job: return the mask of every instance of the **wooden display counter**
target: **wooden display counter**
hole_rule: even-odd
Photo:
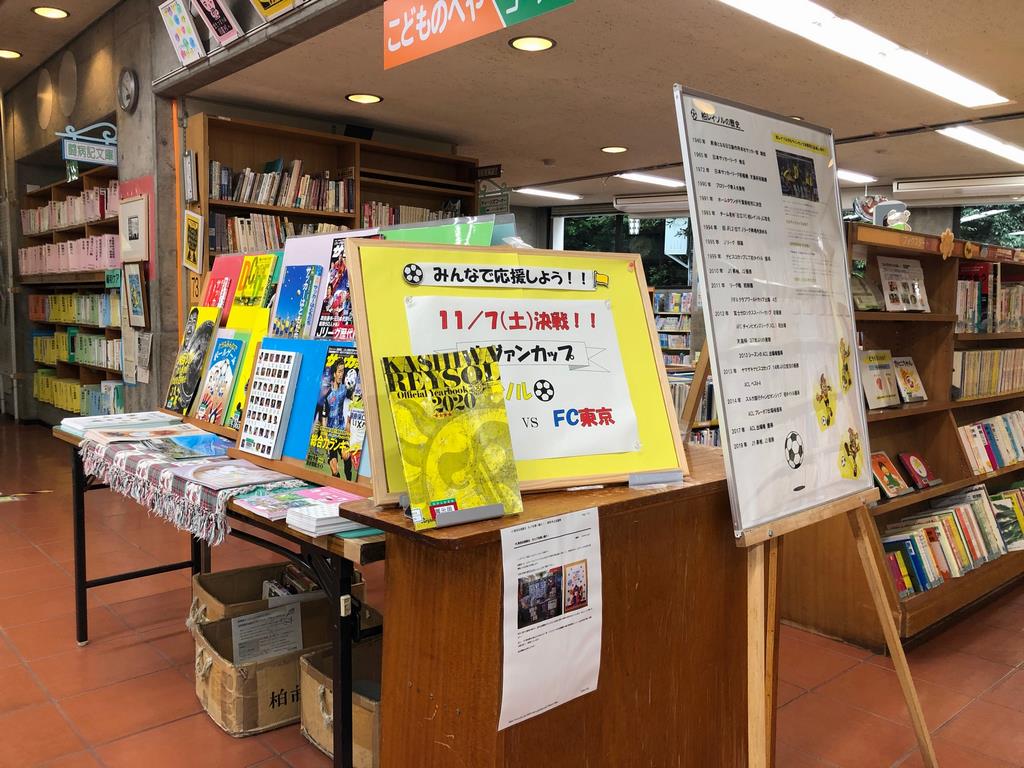
[[[605,766],[746,766],[746,551],[735,545],[721,451],[690,446],[691,481],[669,489],[635,490],[623,487],[583,492],[561,492],[526,496],[522,516],[417,533],[399,510],[377,508],[368,502],[343,505],[347,516],[386,531],[388,605],[382,683],[382,766],[517,768]],[[507,527],[592,507],[599,509],[603,572],[603,639],[598,690],[504,731],[498,730],[502,680],[502,562],[500,530]]]

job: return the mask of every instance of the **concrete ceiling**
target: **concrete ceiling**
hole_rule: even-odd
[[[18,51],[23,55],[17,59],[0,59],[0,91],[6,91],[42,64],[49,57],[67,44],[94,21],[116,5],[121,0],[0,0],[0,48]],[[32,8],[41,5],[49,5],[69,11],[70,16],[61,20],[51,20],[43,18],[32,12]]]
[[[202,98],[310,114],[440,138],[457,144],[460,153],[505,166],[503,181],[513,187],[680,161],[671,87],[676,82],[833,128],[838,138],[1023,111],[1024,3],[1019,0],[907,0],[894,6],[889,0],[817,0],[825,6],[1010,98],[1010,105],[972,110],[906,84],[712,0],[579,0],[573,5],[526,23],[385,72],[382,63],[382,13],[379,8],[199,91]],[[890,180],[897,177],[1021,171],[1011,163],[931,133],[842,145],[838,149],[839,166]],[[619,193],[664,191],[648,185],[603,179],[563,184],[557,188],[586,193],[585,203]],[[559,41],[555,49],[538,55],[512,51],[506,40],[519,34],[544,34]],[[985,130],[1024,145],[1024,120],[993,124]],[[368,91],[385,97],[382,104],[360,108],[343,100],[352,91]],[[604,155],[598,148],[612,144],[629,146],[626,155]],[[518,204],[549,204],[516,195]]]

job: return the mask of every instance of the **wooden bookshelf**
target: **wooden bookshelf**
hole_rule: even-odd
[[[900,451],[919,451],[943,481],[940,485],[877,503],[872,510],[878,529],[869,532],[870,543],[882,553],[881,537],[887,526],[930,506],[931,501],[982,483],[995,493],[1024,478],[1024,463],[1011,465],[983,475],[974,475],[958,438],[958,426],[1024,407],[1024,391],[964,400],[950,399],[953,351],[977,343],[1010,349],[1024,343],[1024,333],[956,334],[956,284],[966,242],[954,241],[951,257],[943,259],[939,237],[858,224],[849,225],[848,245],[851,259],[867,261],[866,278],[878,285],[877,255],[916,258],[922,265],[931,313],[855,312],[855,320],[865,349],[883,349],[913,357],[929,399],[923,402],[867,411],[870,451],[884,450],[895,462]],[[856,550],[845,519],[833,519],[788,535],[782,581],[783,618],[822,633],[878,649],[885,646]],[[930,630],[953,615],[970,610],[975,604],[1024,576],[1024,552],[1012,552],[932,589],[900,601],[891,582],[887,582],[887,597],[903,638],[910,638]],[[975,261],[1007,262],[1003,249],[971,246],[981,254]]]
[[[59,181],[23,192],[19,204],[22,209],[38,208],[52,202],[61,202],[86,190],[107,187],[110,181],[118,177],[117,167],[99,166],[82,171],[77,179]],[[65,293],[82,293],[97,294],[105,292],[105,270],[45,273],[18,275],[15,280],[22,292],[36,294]],[[19,247],[32,246],[70,241],[101,234],[117,234],[119,217],[115,216],[57,227],[34,233],[22,233]],[[121,380],[122,375],[120,370],[78,362],[59,360],[51,364],[30,358],[36,371],[41,368],[55,370],[60,378],[73,379],[84,385]],[[102,334],[108,339],[120,338],[120,326],[101,326],[96,324],[47,320],[25,316],[26,331],[48,329],[57,331],[76,328],[91,334]],[[52,426],[69,414],[78,414],[77,410],[66,410],[36,399],[35,403],[36,417]]]

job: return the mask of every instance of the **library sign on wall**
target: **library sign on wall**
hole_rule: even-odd
[[[386,0],[384,7],[384,68],[388,69],[446,49],[493,32],[506,28],[571,4],[575,0]]]
[[[677,112],[695,231],[711,359],[736,530],[744,531],[871,487],[865,415],[861,387],[831,131],[688,91],[676,85]]]

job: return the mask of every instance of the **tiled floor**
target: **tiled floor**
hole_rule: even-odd
[[[17,427],[0,420],[0,493],[52,490],[0,506],[0,767],[123,768],[215,768],[328,766],[330,762],[304,740],[296,726],[245,739],[229,738],[204,715],[194,694],[192,641],[183,623],[191,599],[186,571],[90,590],[90,645],[79,649],[74,640],[70,502],[67,450],[40,428]],[[890,662],[869,652],[786,627],[781,642],[777,768],[878,768],[921,765]],[[1024,768],[1024,586],[1007,595],[909,654],[924,710],[943,768]],[[105,490],[87,495],[90,577],[189,557],[188,537]],[[233,539],[213,552],[217,569],[275,560],[262,550]],[[382,605],[383,569],[370,567],[366,572],[371,603]]]

